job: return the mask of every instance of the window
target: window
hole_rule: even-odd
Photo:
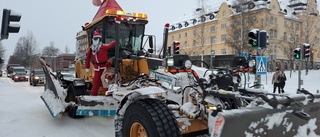
[[[193,33],[194,37],[196,35],[196,31],[194,29]]]
[[[300,38],[299,40],[299,35],[296,35],[296,42],[298,42],[299,44]]]
[[[211,39],[211,44],[215,44],[216,42],[216,36],[212,36]]]
[[[292,22],[290,22],[290,28],[293,28],[294,27],[294,23]]]
[[[269,20],[270,24],[273,24],[274,20],[273,22],[273,17],[270,17],[270,22]]]
[[[185,37],[187,37],[187,33],[185,33]]]
[[[270,38],[273,38],[273,29],[270,29],[268,33]]]
[[[294,37],[293,39],[293,34],[290,34],[290,41],[293,41]]]
[[[277,45],[276,47],[275,45],[273,50],[275,51],[273,51],[275,55],[276,53],[277,55]]]
[[[227,28],[227,24],[221,24],[221,29],[224,30]]]
[[[274,36],[273,34],[275,40],[277,37],[277,30],[274,30]]]
[[[277,18],[274,18],[274,24],[277,24]]]
[[[193,40],[193,46],[196,46],[196,40]]]
[[[288,55],[286,54],[287,52],[287,48],[285,46],[283,49],[283,55]]]
[[[287,33],[285,32],[284,31],[283,40],[287,40]]]
[[[251,25],[249,26],[253,25],[253,18],[249,18],[248,21],[248,25]]]
[[[181,34],[178,35],[180,40],[181,37]]]
[[[215,32],[216,28],[215,26],[211,26],[210,30],[211,32]]]
[[[172,36],[172,40],[174,40],[174,36]]]
[[[299,30],[300,26],[298,22],[296,25],[296,30]]]
[[[188,47],[187,41],[185,41],[183,47]]]
[[[223,17],[226,17],[226,11],[224,9],[223,13]]]
[[[224,35],[221,35],[221,42],[226,42],[227,35],[226,34],[222,34]]]
[[[227,54],[226,49],[222,49],[221,52],[221,54],[226,55]]]
[[[284,26],[286,29],[287,25],[287,21],[284,21]]]

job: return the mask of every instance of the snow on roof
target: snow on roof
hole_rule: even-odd
[[[216,16],[219,11],[219,9],[223,3],[226,3],[231,11],[233,12],[233,16],[241,12],[241,7],[235,4],[238,2],[235,0],[228,0],[228,1],[216,4],[216,5],[211,6],[207,6],[203,12],[201,8],[196,8],[193,12],[180,18],[179,18],[175,21],[174,21],[170,27],[170,31],[174,31],[183,28],[188,28],[194,26],[198,24],[198,22],[209,22],[217,20]],[[280,7],[280,12],[284,12],[284,17],[288,19],[299,20],[297,21],[301,20],[295,15],[298,12],[304,11],[307,7],[307,0],[278,0]],[[255,1],[247,0],[249,1],[242,5],[247,7],[246,8],[252,11],[252,10],[256,10],[264,8],[270,8],[270,4],[271,0],[261,0]]]

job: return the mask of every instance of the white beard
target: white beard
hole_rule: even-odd
[[[100,48],[102,44],[102,42],[95,43],[97,42],[93,41],[93,44],[91,46],[92,51],[94,55],[96,55]]]

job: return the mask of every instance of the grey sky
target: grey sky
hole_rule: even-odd
[[[75,52],[75,37],[77,32],[81,30],[81,26],[85,23],[91,21],[98,9],[98,7],[93,6],[91,0],[0,0],[0,19],[2,19],[2,12],[3,8],[11,9],[22,14],[22,18],[19,24],[21,25],[20,33],[16,34],[10,34],[9,39],[2,42],[6,50],[6,54],[5,58],[6,62],[9,56],[13,53],[17,40],[21,37],[26,35],[28,31],[33,33],[39,45],[39,50],[42,50],[45,46],[49,45],[50,41],[53,41],[60,51],[64,52],[65,46],[69,46],[70,52]],[[198,6],[198,0],[116,0],[125,12],[139,12],[148,14],[149,22],[146,29],[146,33],[151,35],[156,35],[158,45],[162,43],[163,28],[165,23],[174,23],[185,16],[190,16]],[[207,5],[214,5],[228,0],[204,0]]]
[[[98,8],[92,5],[92,0],[0,0],[1,20],[2,18],[2,12],[3,8],[7,8],[22,14],[22,17],[20,22],[21,28],[19,34],[10,34],[9,39],[1,41],[6,49],[6,55],[5,57],[6,61],[13,52],[16,44],[19,38],[26,35],[28,31],[33,33],[39,45],[39,50],[42,50],[45,46],[49,45],[50,41],[53,41],[60,51],[64,52],[65,46],[69,46],[70,52],[75,52],[75,37],[77,32],[81,30],[82,25],[87,22],[91,22]],[[156,35],[157,39],[157,43],[161,43],[162,41],[163,28],[165,23],[169,23],[186,14],[190,14],[197,6],[197,0],[188,0],[184,1],[180,0],[116,0],[125,12],[139,12],[148,14],[149,22],[146,29],[146,33]]]

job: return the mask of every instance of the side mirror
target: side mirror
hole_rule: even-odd
[[[153,48],[153,36],[148,36],[149,42],[149,46],[152,50]]]

